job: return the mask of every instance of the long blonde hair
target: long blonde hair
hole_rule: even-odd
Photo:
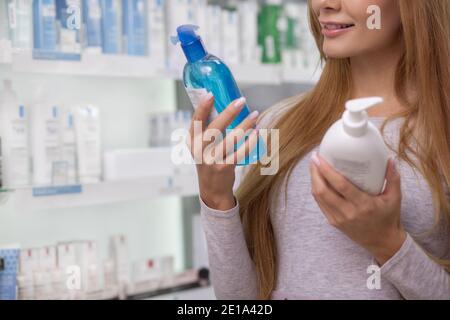
[[[436,221],[443,217],[448,220],[450,213],[450,206],[447,189],[450,184],[450,0],[399,0],[404,48],[404,52],[396,71],[395,87],[398,97],[407,108],[404,112],[393,117],[403,116],[405,120],[400,130],[400,138],[397,152],[399,157],[421,173],[426,179],[431,189],[436,209]],[[248,248],[256,269],[260,299],[269,299],[276,283],[277,270],[276,265],[277,254],[273,229],[270,218],[270,196],[280,190],[281,183],[289,177],[293,166],[309,152],[319,144],[326,131],[342,114],[345,101],[351,97],[352,83],[349,59],[327,59],[322,50],[323,37],[318,19],[309,6],[309,15],[311,28],[324,63],[323,73],[315,88],[295,101],[288,103],[288,110],[275,123],[274,128],[279,129],[279,152],[275,154],[279,159],[279,172],[273,176],[260,175],[261,164],[251,166],[240,185],[236,195],[240,204],[240,214],[244,229]],[[409,100],[406,90],[407,84],[413,84],[416,94],[413,102]],[[448,261],[436,260],[448,268]],[[423,133],[416,136],[415,132]]]

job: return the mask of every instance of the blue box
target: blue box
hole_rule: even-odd
[[[0,273],[0,300],[17,300],[17,279],[18,263],[19,255],[20,251],[18,246],[12,246],[10,247],[0,247],[0,262],[1,266]]]
[[[33,27],[34,49],[43,51],[52,52],[56,51],[57,47],[57,36],[56,13],[56,9],[55,0],[33,0]]]
[[[147,55],[147,1],[143,0],[123,0],[123,28],[124,46],[124,50],[127,54],[132,55],[144,56]]]
[[[121,15],[121,0],[101,0],[102,16],[102,49],[103,53],[112,54],[117,54],[121,53],[121,27],[120,23],[122,18]]]

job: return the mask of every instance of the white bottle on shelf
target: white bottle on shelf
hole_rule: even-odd
[[[34,185],[51,185],[60,181],[59,175],[62,170],[61,153],[61,131],[60,108],[47,102],[41,97],[43,92],[39,92],[37,102],[32,106],[31,115],[31,140],[32,152],[33,174],[33,181]]]
[[[10,35],[11,40],[13,48],[24,49],[31,49],[32,45],[32,0],[7,0],[8,4],[8,16]]]
[[[237,65],[240,61],[239,35],[238,15],[236,10],[230,10],[226,9],[222,10],[221,17],[221,22],[223,30],[223,51],[222,56],[224,60],[228,63],[232,65]]]
[[[301,32],[300,20],[301,14],[301,6],[297,3],[286,3],[284,6],[283,15],[281,19],[282,31],[282,59],[283,67],[287,69],[292,69],[299,70],[302,66],[303,61],[299,52]]]
[[[206,23],[206,27],[208,31],[206,35],[205,42],[208,46],[209,52],[214,52],[217,56],[221,57],[223,54],[223,41],[222,37],[223,33],[223,28],[221,23],[222,9],[219,5],[208,5],[206,9],[207,13]]]
[[[238,2],[237,6],[239,22],[239,45],[241,57],[240,57],[242,64],[253,65],[260,63],[261,59],[261,51],[257,42],[258,38],[258,24],[257,20],[258,16],[258,3],[254,0]]]
[[[149,27],[148,36],[148,53],[151,59],[154,64],[158,69],[163,70],[166,68],[166,60],[167,42],[165,20],[165,0],[148,0],[148,29]]]
[[[188,0],[166,0],[166,17],[167,33],[170,35],[175,33],[176,29],[179,25],[186,24],[195,24],[193,17],[191,7],[190,9]],[[180,51],[174,46],[168,45],[167,50],[168,67],[170,71],[177,75],[181,74],[185,63],[185,59]],[[217,17],[220,19],[220,16]]]
[[[3,177],[3,184],[8,187],[18,187],[30,185],[30,171],[29,156],[28,133],[28,128],[26,110],[24,106],[19,104],[16,94],[12,89],[12,84],[10,80],[4,80],[4,88],[0,95],[0,128]]]
[[[79,107],[74,110],[74,117],[77,151],[78,175],[80,183],[96,183],[100,182],[102,170],[101,169],[101,147],[100,128],[99,109],[93,106],[87,106],[85,107]]]
[[[3,40],[9,40],[9,36],[8,13],[8,2],[0,2],[0,41]]]
[[[388,158],[388,149],[378,129],[368,120],[368,116],[365,110],[384,101],[379,97],[368,98],[351,100],[346,103],[346,110],[343,115],[342,119],[338,121],[328,130],[323,139],[320,146],[320,155],[339,172],[362,190],[373,195],[377,195],[381,193],[384,185]]]
[[[74,116],[72,111],[65,109],[61,118],[62,122],[62,141],[61,160],[66,164],[67,172],[66,170],[65,180],[64,184],[73,184],[77,183],[77,164],[76,143],[76,139],[74,123]]]

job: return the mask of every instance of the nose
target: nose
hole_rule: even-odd
[[[327,13],[335,11],[339,11],[341,8],[341,4],[342,0],[320,0],[319,3],[320,1],[318,8],[320,13]]]

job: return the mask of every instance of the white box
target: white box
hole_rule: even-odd
[[[117,276],[117,280],[119,287],[123,287],[127,288],[131,284],[130,273],[130,265],[129,260],[128,243],[126,235],[115,235],[110,238],[110,247],[111,257],[115,264]]]
[[[194,17],[195,23],[199,28],[198,33],[202,38],[203,40],[207,39],[207,37],[208,33],[212,31],[207,29],[207,1],[205,0],[194,0],[193,6],[194,10]]]
[[[209,53],[221,58],[223,55],[222,45],[223,41],[221,17],[222,17],[222,10],[220,6],[214,5],[208,5],[206,9],[207,13],[206,23],[207,29],[206,39],[203,39],[206,49]]]
[[[258,44],[258,20],[257,22],[259,6],[257,2],[252,0],[253,1],[248,1],[240,2],[237,4],[239,20],[239,35],[240,58],[242,63],[252,65],[261,63],[261,50]]]
[[[167,48],[169,44],[168,37],[166,31],[165,8],[166,4],[165,0],[148,0],[148,19],[149,31],[148,33],[149,37],[148,41],[149,55],[152,61],[157,67],[158,70],[165,70],[167,65],[166,54]]]
[[[67,244],[73,248],[75,253],[75,265],[79,266],[81,274],[81,290],[87,293],[96,291],[100,290],[102,286],[101,277],[101,270],[98,246],[97,242],[92,240],[88,240],[86,241],[77,241],[60,243],[59,245],[63,246]],[[69,263],[74,258],[70,257],[65,257],[68,259],[63,263]]]
[[[45,271],[51,270],[55,269],[57,264],[56,263],[57,259],[56,258],[56,248],[53,246],[48,246],[40,248],[39,253],[39,269]]]
[[[105,152],[104,157],[104,181],[112,181],[132,179],[137,179],[146,177],[166,175],[173,175],[174,171],[174,165],[171,158],[172,148],[148,148],[146,149],[122,149]]]
[[[29,249],[25,249],[21,250],[20,255],[20,273],[25,274],[31,274],[39,269],[39,249],[37,248],[27,248]]]
[[[223,28],[222,37],[222,58],[225,62],[225,63],[234,65],[238,64],[240,60],[239,41],[239,31],[238,16],[237,11],[233,10],[222,10],[221,17],[222,24]]]
[[[66,243],[61,243],[57,245],[57,262],[58,268],[61,268],[65,270],[67,267],[77,265],[76,256],[76,251],[75,244],[68,242]]]

